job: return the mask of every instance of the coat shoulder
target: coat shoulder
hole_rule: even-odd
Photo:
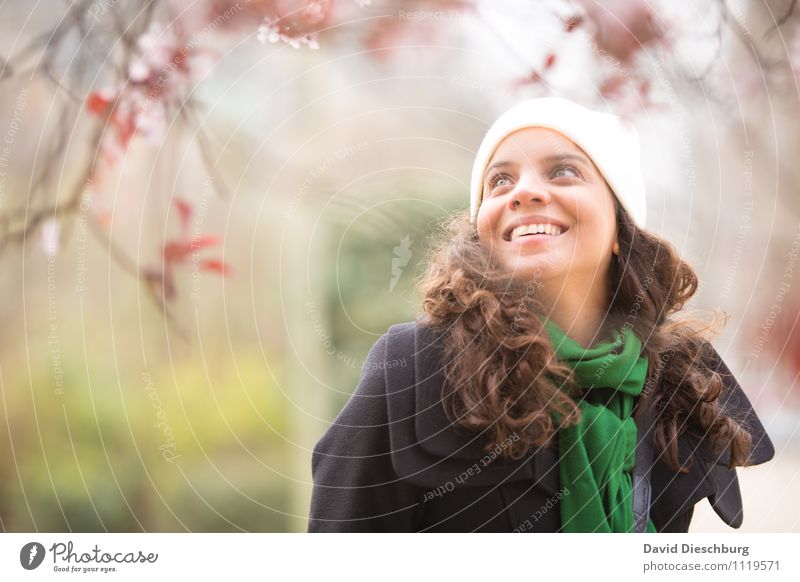
[[[750,456],[744,466],[750,466],[764,463],[774,458],[775,452],[774,446],[763,424],[746,393],[720,354],[711,342],[705,341],[702,353],[703,361],[706,366],[720,375],[723,387],[720,397],[720,408],[723,413],[733,419],[750,434],[752,441]],[[718,453],[711,450],[711,447],[704,447],[703,452],[710,463],[727,466],[730,462],[730,451],[726,449]]]
[[[736,528],[741,526],[743,518],[743,505],[736,467],[729,467],[731,457],[729,448],[716,450],[709,437],[691,428],[677,438],[680,462],[693,458],[688,473],[678,473],[669,468],[661,457],[655,460],[651,476],[654,491],[652,513],[655,521],[665,523],[693,506],[704,498],[708,498],[713,509],[727,525]],[[752,448],[746,466],[757,465],[771,460],[775,453],[773,444],[746,394],[726,363],[711,342],[705,341],[702,346],[699,356],[706,367],[720,374],[723,386],[720,402],[721,411],[735,420],[752,436]],[[660,389],[669,391],[669,386]]]

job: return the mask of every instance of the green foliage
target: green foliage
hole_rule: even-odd
[[[283,478],[288,463],[286,437],[289,402],[270,375],[258,351],[239,351],[231,360],[214,360],[214,370],[208,372],[194,360],[179,361],[136,377],[119,378],[94,361],[89,381],[74,368],[65,371],[63,394],[55,394],[52,378],[42,373],[34,376],[32,385],[18,384],[14,390],[3,389],[14,453],[6,440],[0,441],[0,452],[7,461],[2,465],[2,517],[6,530],[73,531],[281,531],[286,529],[284,514],[288,488],[293,482]],[[63,361],[81,361],[73,356]]]

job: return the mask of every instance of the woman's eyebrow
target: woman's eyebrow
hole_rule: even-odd
[[[591,167],[591,164],[585,156],[579,154],[563,153],[561,154],[554,154],[540,159],[540,162],[545,163],[550,163],[560,161],[569,160],[576,161],[583,164],[588,167]],[[487,167],[486,173],[495,168],[506,167],[514,167],[518,166],[515,162],[507,160],[500,160]]]
[[[495,168],[513,166],[518,165],[514,162],[505,160],[501,160],[493,163],[487,167],[486,172],[487,174],[491,170]]]
[[[576,161],[588,166],[590,166],[589,160],[584,156],[577,154],[564,153],[560,154],[548,156],[541,160],[546,163],[551,162],[569,160]]]

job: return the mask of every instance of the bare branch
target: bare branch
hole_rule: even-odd
[[[765,38],[772,33],[778,30],[779,27],[786,23],[791,16],[794,10],[798,0],[792,0],[791,4],[785,14],[777,20],[775,24],[767,30],[764,34],[764,38]]]

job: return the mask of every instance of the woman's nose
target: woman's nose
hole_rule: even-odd
[[[538,176],[529,176],[521,177],[508,200],[509,207],[513,209],[530,204],[532,202],[545,203],[549,203],[551,199],[551,194],[545,186],[542,180]]]

